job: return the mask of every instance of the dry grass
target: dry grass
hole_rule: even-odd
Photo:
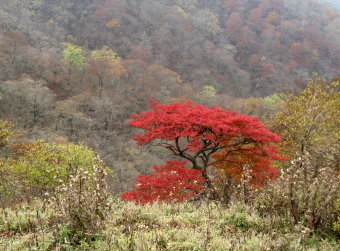
[[[73,246],[66,241],[55,243],[56,237],[67,236],[69,229],[60,222],[58,227],[59,232],[55,231],[56,227],[53,223],[53,213],[51,209],[42,210],[42,202],[37,202],[29,206],[21,206],[15,209],[7,209],[0,211],[0,250],[339,250],[340,246],[334,237],[321,235],[299,224],[292,225],[289,220],[275,216],[260,217],[258,213],[254,208],[241,204],[235,204],[227,208],[211,202],[172,204],[155,204],[142,206],[118,200],[113,200],[111,210],[104,227],[98,232],[91,242],[80,242],[78,246]]]

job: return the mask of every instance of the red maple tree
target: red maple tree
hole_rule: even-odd
[[[208,173],[208,168],[232,168],[246,164],[252,163],[258,174],[268,172],[273,174],[270,178],[276,173],[270,165],[271,160],[283,160],[278,154],[275,144],[281,141],[280,137],[266,129],[263,125],[257,118],[244,115],[214,107],[209,108],[189,102],[183,104],[179,103],[173,103],[165,105],[152,101],[150,106],[151,110],[132,115],[133,119],[129,123],[131,126],[142,129],[143,133],[135,135],[133,138],[140,145],[151,144],[163,147],[167,149],[175,156],[180,157],[190,162],[192,169],[200,170],[204,179],[207,193],[216,198],[217,194],[215,191],[211,178]]]

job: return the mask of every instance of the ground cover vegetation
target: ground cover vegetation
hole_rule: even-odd
[[[67,228],[59,228],[57,232],[50,217],[55,213],[49,209],[42,213],[40,202],[29,206],[23,204],[20,208],[0,210],[0,224],[1,237],[0,248],[4,250],[113,250],[337,250],[339,246],[335,239],[330,238],[321,233],[316,233],[309,228],[302,224],[291,224],[284,218],[280,216],[272,216],[262,217],[254,207],[241,204],[233,204],[229,209],[214,203],[203,202],[199,204],[194,204],[186,202],[173,204],[147,204],[142,207],[130,202],[110,201],[112,211],[101,226],[102,230],[93,235],[91,241],[79,241],[78,246],[74,245],[77,239],[68,237],[70,232]],[[55,242],[57,235],[59,241]]]

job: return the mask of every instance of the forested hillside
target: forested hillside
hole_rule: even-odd
[[[147,0],[143,1],[113,0],[65,1],[10,1],[2,0],[1,10],[2,52],[11,58],[11,62],[20,73],[27,72],[42,77],[42,72],[24,64],[25,60],[31,60],[36,66],[40,65],[51,71],[46,63],[51,62],[51,55],[59,56],[62,42],[72,42],[89,51],[99,49],[105,45],[110,47],[122,58],[130,76],[146,71],[150,75],[154,67],[162,67],[166,70],[178,75],[183,83],[196,92],[205,85],[213,85],[217,93],[243,97],[267,95],[290,86],[294,80],[305,79],[313,72],[318,72],[323,76],[333,77],[339,70],[339,11],[309,0],[297,1],[278,1],[274,0],[262,1],[200,1],[196,0],[160,1]],[[13,78],[17,72],[10,73],[3,65],[2,79]],[[62,79],[65,73],[57,72],[58,77]],[[157,94],[147,93],[153,98]],[[3,57],[3,64],[8,61]]]
[[[100,154],[108,166],[115,170],[116,182],[126,181],[122,187],[114,186],[117,191],[125,191],[138,173],[147,173],[149,167],[163,154],[160,150],[156,154],[149,149],[139,150],[132,146],[129,140],[132,134],[126,123],[132,113],[146,109],[150,100],[166,103],[191,100],[208,106],[215,105],[235,109],[251,115],[261,115],[264,111],[258,111],[261,98],[283,90],[300,88],[295,84],[305,80],[315,71],[328,81],[340,73],[340,14],[337,9],[309,0],[227,0],[223,1],[191,0],[36,0],[0,0],[0,118],[12,121],[27,136],[27,140],[40,139],[62,143],[69,142],[84,142]],[[275,97],[271,96],[266,103],[275,101]]]
[[[0,250],[240,250],[340,250],[340,171],[339,167],[340,137],[340,11],[336,6],[316,0],[0,0]]]

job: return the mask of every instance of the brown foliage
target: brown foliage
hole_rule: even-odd
[[[340,199],[339,195],[340,190],[339,186],[340,176],[337,171],[329,167],[320,167],[316,170],[311,161],[310,154],[306,151],[302,156],[292,161],[290,165],[282,171],[281,177],[274,183],[269,185],[265,190],[260,192],[254,196],[255,200],[255,204],[264,214],[269,213],[286,216],[292,220],[295,224],[302,220],[309,227],[313,229],[320,228],[329,228],[331,224],[335,221],[338,216],[335,208],[336,202]]]

